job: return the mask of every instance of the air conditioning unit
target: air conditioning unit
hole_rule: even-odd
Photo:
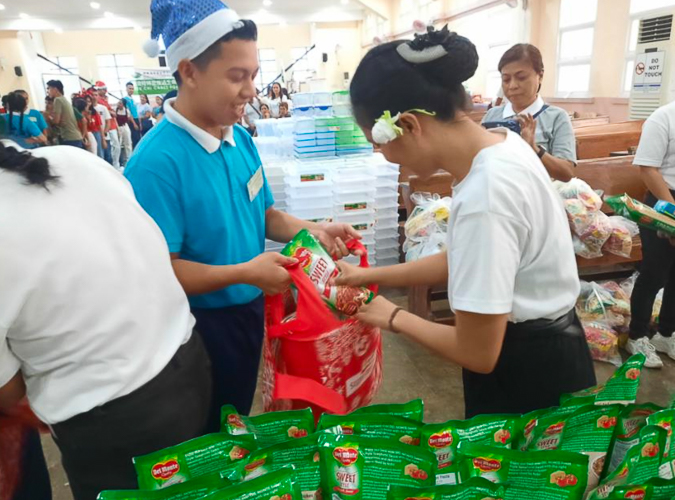
[[[630,120],[647,119],[656,109],[675,100],[675,34],[673,30],[673,23],[674,13],[640,19],[638,38],[630,98]]]

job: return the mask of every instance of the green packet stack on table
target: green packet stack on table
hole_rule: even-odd
[[[302,500],[302,495],[298,484],[295,480],[294,471],[292,467],[287,467],[283,469],[252,480],[248,481],[223,489],[204,497],[204,500]]]
[[[418,446],[420,442],[421,432],[424,424],[418,421],[395,415],[387,414],[375,414],[361,413],[363,414],[337,415],[324,414],[321,418],[318,425],[319,430],[331,429],[339,425],[341,434],[361,436],[394,440],[406,444]]]
[[[669,214],[665,214],[654,209],[624,194],[607,198],[605,201],[617,214],[635,222],[641,226],[654,230],[663,232],[672,237],[675,237],[675,219]]]
[[[315,432],[314,418],[311,409],[296,410],[263,414],[253,417],[241,416],[232,405],[227,405],[221,408],[221,431],[235,436],[242,435],[254,435],[260,448],[272,446],[285,441],[306,437]]]
[[[96,500],[198,500],[211,493],[233,484],[232,482],[225,478],[219,473],[215,473],[197,478],[184,483],[174,485],[158,490],[135,490],[113,491],[104,491],[99,494]]]
[[[387,500],[495,500],[504,498],[507,486],[496,484],[482,478],[472,478],[462,484],[458,485],[443,485],[427,488],[394,487],[390,488],[388,495]]]

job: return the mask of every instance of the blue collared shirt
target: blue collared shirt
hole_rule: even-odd
[[[137,199],[162,230],[172,253],[179,253],[181,259],[212,265],[233,265],[247,262],[264,252],[266,210],[274,204],[273,196],[266,180],[255,198],[251,202],[247,185],[262,164],[250,135],[239,125],[229,128],[222,142],[191,123],[173,108],[171,100],[165,107],[166,117],[147,134],[138,146],[125,170],[125,175],[133,186]],[[190,297],[191,306],[199,308],[219,308],[249,303],[261,295],[260,289],[247,285],[234,285],[212,293]]]
[[[138,119],[138,113],[136,105],[132,97],[128,96],[127,96],[123,98],[123,99],[127,108],[128,108],[131,114],[131,115],[134,119]]]
[[[41,112],[35,109],[31,109],[25,116],[31,121],[37,125],[41,132],[44,132],[48,127],[45,119]]]

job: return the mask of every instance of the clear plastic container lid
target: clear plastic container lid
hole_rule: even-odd
[[[398,238],[390,238],[382,239],[375,237],[375,243],[377,251],[393,248],[398,249],[400,246]]]
[[[342,213],[351,213],[372,211],[374,207],[372,206],[374,205],[372,200],[360,200],[362,201],[339,202],[334,202],[334,212],[338,215]]]
[[[295,122],[294,127],[294,134],[300,134],[315,133],[316,131],[315,120],[312,118],[302,118],[296,117],[294,121]]]
[[[286,195],[291,201],[295,201],[296,199],[313,198],[330,199],[332,204],[332,187],[330,184],[320,185],[316,185],[313,183],[307,183],[303,185],[291,186],[286,186]]]
[[[336,214],[335,218],[338,222],[350,224],[358,231],[369,231],[374,227],[375,221],[375,211],[366,211],[364,212],[359,212],[353,213],[347,212]]]
[[[375,201],[375,190],[367,189],[367,185],[361,185],[358,191],[339,191],[334,189],[334,197],[337,203],[346,202],[353,202],[366,201],[374,205]]]
[[[293,216],[303,220],[321,220],[332,219],[333,214],[330,209],[327,210],[319,208],[314,209],[312,208],[308,208],[303,210],[289,209],[288,213]]]
[[[309,93],[297,93],[291,95],[292,100],[294,108],[297,107],[304,107],[313,106],[314,98],[313,94]]]
[[[400,236],[398,231],[398,227],[394,228],[382,228],[378,223],[375,227],[376,235],[376,240],[380,241],[389,240],[394,240],[398,241]]]
[[[377,220],[378,228],[385,228],[398,227],[399,222],[398,221],[399,217],[397,213],[390,215],[379,215],[378,213]]]
[[[313,94],[313,106],[332,106],[332,93],[328,92],[317,92]]]
[[[388,248],[390,249],[379,250],[378,248],[377,252],[377,256],[381,259],[383,260],[392,259],[398,258],[400,254],[398,248]]]

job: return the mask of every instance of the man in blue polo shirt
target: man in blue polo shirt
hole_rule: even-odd
[[[47,136],[48,125],[44,117],[41,112],[36,109],[30,109],[25,115],[30,121],[37,125],[40,130],[40,132]],[[28,93],[24,90],[17,90],[16,92],[22,95],[26,100],[27,106],[29,102],[29,97]]]
[[[140,130],[140,123],[136,104],[133,99],[133,95],[135,91],[135,87],[132,81],[126,84],[127,97],[126,95],[123,99],[129,112],[129,119],[131,130],[132,148],[135,149],[141,137]]]
[[[264,302],[262,293],[277,294],[288,286],[289,276],[284,266],[296,261],[273,253],[263,253],[265,237],[285,243],[304,227],[313,232],[338,256],[346,255],[344,240],[359,236],[350,225],[336,224],[319,225],[302,221],[274,209],[274,201],[263,172],[261,162],[251,137],[238,123],[244,115],[245,106],[256,93],[254,82],[258,71],[257,29],[253,21],[243,21],[219,0],[152,0],[153,39],[161,35],[167,47],[167,61],[178,83],[178,97],[165,103],[165,118],[144,137],[128,165],[125,174],[133,186],[138,200],[162,230],[169,246],[174,270],[188,296],[197,322],[196,329],[201,334],[212,360],[214,391],[210,430],[218,430],[220,407],[231,403],[243,414],[250,412],[256,385],[264,331]],[[151,58],[158,48],[146,42],[146,51]]]

